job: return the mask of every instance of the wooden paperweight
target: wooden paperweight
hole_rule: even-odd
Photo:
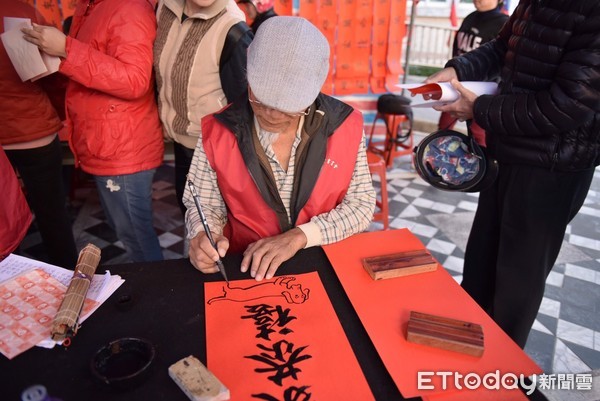
[[[407,341],[466,354],[479,357],[483,354],[484,348],[484,335],[481,325],[474,323],[428,314],[411,311],[407,330]]]
[[[362,262],[364,267],[373,279],[377,280],[397,277],[433,271],[437,269],[438,263],[427,250],[421,249],[385,255],[364,258]]]

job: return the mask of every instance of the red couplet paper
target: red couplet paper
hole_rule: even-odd
[[[389,0],[374,0],[373,5],[373,32],[371,56],[371,62],[372,66],[371,73],[371,91],[374,93],[383,93],[388,91],[385,86],[387,70],[387,58],[388,36],[390,21],[390,5]]]
[[[324,400],[374,400],[372,394],[317,273],[313,272],[294,276],[284,276],[259,282],[252,280],[231,281],[228,285],[222,282],[205,283],[206,336],[207,340],[207,366],[231,392],[231,398],[235,400],[266,399],[309,399]]]
[[[73,15],[76,7],[77,2],[73,0],[69,1],[63,0],[61,2],[63,20]]]
[[[369,275],[362,266],[362,258],[425,248],[423,244],[407,229],[358,234],[338,243],[325,246],[325,251],[346,292],[386,367],[404,397],[424,396],[429,400],[523,400],[527,398],[509,382],[513,375],[541,373],[541,369],[508,337],[456,282],[446,270],[439,265],[437,271],[375,281]],[[484,352],[481,358],[406,341],[406,333],[410,310],[481,324],[484,335]],[[475,389],[465,387],[463,378],[469,373],[474,380],[496,372],[498,378],[507,380],[497,389],[488,389],[483,384]],[[494,388],[493,377],[488,375],[491,380],[488,385]]]
[[[338,30],[335,50],[336,56],[334,86],[336,95],[343,95],[363,93],[369,93],[369,81],[372,27],[372,0],[345,0],[339,10]]]
[[[318,23],[317,18],[318,13],[317,0],[300,0],[299,16],[305,18],[317,27]]]
[[[288,15],[292,15],[293,13],[293,1],[291,0],[276,0],[274,4],[274,11],[275,11],[277,15],[283,16]]]
[[[335,75],[334,81],[336,95],[346,95],[354,93],[354,89],[352,79],[357,75],[358,71],[354,71],[354,59],[358,56],[356,53],[356,44],[354,40],[354,32],[355,24],[353,23],[356,16],[356,0],[348,0],[344,2],[344,6],[340,8],[338,14],[339,18],[338,23],[338,27],[337,42],[334,48],[336,54]]]
[[[62,24],[61,11],[58,4],[58,0],[46,0],[42,1],[38,0],[36,2],[36,7],[38,11],[44,18],[47,23],[54,26],[62,31]]]
[[[406,26],[405,22],[407,1],[391,1],[389,35],[388,39],[387,62],[387,67],[386,86],[392,91],[396,90],[395,85],[398,83],[400,75],[405,74],[401,64],[402,46],[402,42],[406,32]]]
[[[408,89],[411,94],[422,94],[420,95],[428,94],[432,96],[432,99],[437,100],[441,98],[442,94],[442,90],[438,84],[432,83],[434,84],[425,84],[421,86],[413,88]]]
[[[329,69],[327,77],[321,91],[326,94],[331,95],[334,93],[333,88],[333,74],[335,70],[335,53],[336,31],[338,23],[338,4],[339,0],[323,0],[318,3],[316,21],[316,25],[327,40],[331,49],[330,54]]]

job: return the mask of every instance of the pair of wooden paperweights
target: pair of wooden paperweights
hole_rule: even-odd
[[[407,341],[479,357],[484,353],[484,338],[482,326],[478,324],[415,311],[411,311],[407,327]],[[365,269],[374,280],[386,279],[436,271],[438,263],[427,250],[421,249],[380,256],[370,257],[363,259],[363,265]]]

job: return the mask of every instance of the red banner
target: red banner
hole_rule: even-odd
[[[388,35],[390,22],[390,7],[389,0],[374,0],[373,5],[373,36],[371,52],[371,58],[372,66],[370,83],[372,92],[377,93],[382,93],[386,92],[385,84],[387,72],[386,66],[387,62]]]
[[[370,48],[372,25],[372,0],[344,0],[339,11],[338,38],[336,49],[335,94],[338,95],[368,93],[369,89],[370,58],[371,52]]]
[[[318,27],[317,15],[318,13],[318,0],[300,0],[299,16],[305,18],[313,24]]]
[[[46,21],[49,25],[53,25],[62,31],[62,18],[61,11],[58,4],[58,0],[36,0],[36,8]]]
[[[61,0],[61,3],[63,20],[73,15],[76,7],[77,5],[77,0]]]
[[[326,37],[331,47],[330,70],[322,91],[328,94],[342,95],[368,93],[369,89],[374,93],[395,92],[400,76],[404,73],[401,62],[403,41],[406,31],[406,0],[300,0],[298,15],[307,19],[317,26]],[[277,0],[284,3],[288,0]]]
[[[404,73],[401,63],[402,47],[402,42],[406,32],[406,26],[405,22],[406,16],[406,3],[403,4],[399,1],[391,1],[390,14],[390,19],[388,43],[387,58],[387,66],[386,87],[389,92],[399,91],[396,86],[399,82],[399,76]]]
[[[335,68],[335,49],[336,31],[338,23],[338,0],[321,0],[319,3],[318,12],[316,17],[317,23],[316,25],[324,35],[329,43],[330,47],[330,66],[328,75],[322,89],[322,93],[330,94],[334,94],[333,85],[333,76]]]
[[[454,379],[448,377],[447,386],[443,384],[441,376],[431,376],[431,386],[419,387],[419,372],[458,372],[463,378],[471,372],[483,376],[491,371],[528,376],[542,371],[522,349],[516,345],[469,296],[443,267],[439,266],[436,271],[374,281],[363,267],[362,260],[366,257],[395,254],[399,252],[425,249],[423,243],[407,229],[357,234],[337,243],[323,247],[344,289],[388,371],[404,397],[422,397],[427,400],[462,401],[505,401],[526,400],[525,395],[516,387],[492,389],[481,386],[476,389],[459,385]],[[411,310],[471,322],[482,325],[485,338],[485,349],[482,357],[477,357],[424,345],[408,342],[406,337],[407,324]]]
[[[354,70],[354,58],[357,56],[355,52],[356,47],[354,27],[355,23],[354,19],[356,15],[356,0],[342,0],[342,4],[339,11],[339,21],[337,42],[335,48],[336,63],[335,66],[335,95],[341,95],[352,94],[354,91],[352,79],[359,73]]]
[[[274,6],[274,11],[279,15],[285,15],[289,16],[293,15],[293,4],[292,0],[276,0]]]
[[[232,400],[262,399],[267,400],[373,400],[374,398],[317,273],[313,272],[291,276],[283,276],[258,283],[252,279],[228,282],[205,282],[205,295],[207,366],[230,391]]]

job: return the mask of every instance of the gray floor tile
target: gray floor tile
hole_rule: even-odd
[[[551,372],[553,365],[553,353],[549,353],[548,350],[554,349],[555,337],[538,331],[533,330],[530,334],[525,349],[526,353],[542,368],[544,372]]]

